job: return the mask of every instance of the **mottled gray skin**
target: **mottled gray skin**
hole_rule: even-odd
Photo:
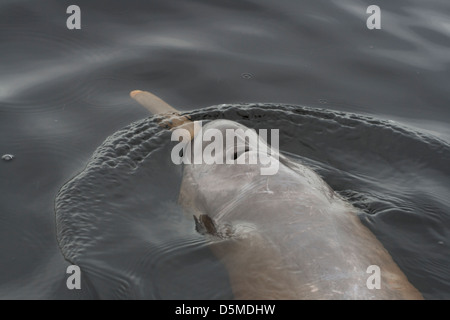
[[[180,202],[188,213],[196,216],[197,230],[211,237],[211,248],[227,267],[236,299],[422,299],[421,295],[410,283],[380,242],[359,220],[356,209],[342,199],[314,172],[308,168],[280,156],[279,172],[271,176],[261,176],[260,165],[216,164],[212,165],[200,164],[185,165],[180,195]],[[369,265],[378,265],[381,270],[381,289],[368,289],[366,283],[369,275],[366,271]],[[216,128],[221,130],[247,127],[231,121],[217,120],[207,124],[203,129]],[[250,157],[252,152],[246,152],[238,156]]]

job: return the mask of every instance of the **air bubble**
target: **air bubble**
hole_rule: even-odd
[[[10,161],[14,159],[14,155],[10,154],[6,154],[2,156],[2,160],[6,161]]]

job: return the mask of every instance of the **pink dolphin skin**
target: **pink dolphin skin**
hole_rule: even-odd
[[[354,207],[334,192],[320,176],[306,166],[279,155],[279,168],[275,175],[261,175],[261,164],[197,164],[184,164],[179,202],[188,214],[194,215],[197,229],[211,239],[211,249],[227,268],[234,294],[237,299],[423,299],[422,295],[409,281],[380,242],[361,222]],[[147,92],[134,91],[131,96],[152,112],[163,113],[165,102]],[[215,120],[207,124],[203,129],[213,128],[225,133],[226,129],[249,129],[235,122],[226,120]],[[189,126],[189,119],[182,117],[180,121],[172,121],[177,125]],[[251,149],[238,155],[247,159],[255,155]],[[168,110],[173,118],[174,110],[171,106]]]

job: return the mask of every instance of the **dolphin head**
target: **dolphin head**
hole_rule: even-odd
[[[179,141],[178,148],[172,149],[172,162],[176,158],[182,158],[183,168],[183,176],[180,189],[179,203],[187,214],[195,216],[198,221],[207,216],[209,221],[203,219],[203,224],[210,233],[214,233],[214,222],[220,223],[233,219],[244,211],[253,210],[255,215],[258,212],[251,205],[258,203],[259,207],[289,202],[298,198],[305,199],[322,198],[316,201],[325,201],[332,195],[332,191],[319,176],[305,166],[294,162],[279,154],[278,149],[278,130],[269,128],[257,132],[237,122],[228,120],[216,120],[205,123],[191,121],[189,116],[180,115],[178,111],[151,93],[137,90],[130,93],[132,97],[154,114],[164,114],[167,120],[162,123],[164,127],[172,129],[172,141]],[[271,134],[270,147],[268,143],[268,129]],[[273,208],[274,216],[279,208]]]
[[[184,148],[185,163],[183,169],[183,178],[180,190],[179,202],[189,214],[199,217],[206,215],[215,221],[223,220],[233,214],[234,210],[245,202],[246,205],[267,199],[282,201],[301,192],[308,195],[315,185],[322,185],[319,181],[315,181],[318,177],[305,167],[296,164],[278,153],[278,143],[272,134],[271,141],[277,148],[273,148],[256,131],[236,122],[228,120],[216,120],[196,128],[193,141]],[[263,174],[268,172],[272,174]]]
[[[260,187],[267,184],[268,175],[262,174],[272,168],[270,177],[277,175],[280,163],[278,151],[271,148],[265,140],[254,130],[234,121],[226,120],[214,120],[203,125],[197,123],[194,136],[185,147],[183,151],[184,164],[183,169],[183,178],[180,190],[179,202],[188,214],[192,214],[198,221],[206,216],[216,221],[225,213],[226,209],[237,205],[239,201]],[[207,226],[214,224],[203,220],[202,222],[209,233],[217,233]]]

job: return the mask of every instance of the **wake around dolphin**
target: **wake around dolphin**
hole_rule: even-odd
[[[211,249],[227,268],[234,294],[237,299],[422,299],[422,295],[411,285],[406,277],[380,242],[361,222],[354,207],[339,197],[314,171],[279,154],[272,160],[278,162],[278,171],[272,175],[261,175],[261,168],[268,165],[249,161],[258,156],[258,149],[250,148],[245,137],[241,136],[236,143],[243,145],[240,153],[236,153],[237,148],[228,148],[224,145],[221,151],[225,157],[231,152],[234,158],[243,158],[248,161],[243,165],[223,163],[184,163],[183,177],[180,190],[179,202],[187,213],[194,215],[197,230],[211,239]],[[168,119],[162,124],[172,128],[185,128],[193,139],[200,133],[188,117],[177,114],[176,110],[148,92],[134,91],[130,95],[152,112],[160,114],[168,111]],[[212,129],[224,133],[229,129],[241,129],[241,133],[249,128],[235,122],[226,120],[216,120],[206,124],[202,130]],[[201,138],[203,150],[208,147],[208,142]]]

